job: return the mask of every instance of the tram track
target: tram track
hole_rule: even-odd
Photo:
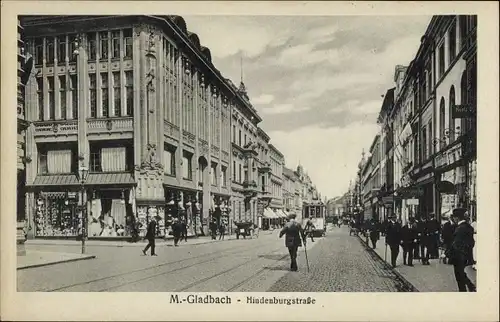
[[[231,272],[252,262],[255,262],[256,260],[254,257],[249,260],[244,262],[222,271],[210,276],[204,278],[198,281],[193,282],[181,288],[175,290],[174,292],[182,292],[187,290],[191,288],[202,284],[208,281],[220,276]],[[238,287],[242,285],[249,280],[253,279],[256,275],[260,274],[266,270],[266,268],[261,268],[255,273],[241,282],[236,285]],[[278,251],[283,249],[282,245],[281,247],[274,249],[269,253],[274,253]],[[281,260],[289,255],[284,255],[278,260]],[[232,286],[228,291],[235,289],[235,286]]]
[[[198,256],[186,258],[170,262],[163,263],[149,267],[136,269],[129,271],[113,275],[73,284],[51,289],[39,290],[42,292],[53,292],[62,291],[80,286],[87,286],[91,284],[124,277],[131,274],[141,273],[182,263],[189,261],[194,260],[195,262],[172,270],[151,275],[145,277],[134,281],[120,284],[120,285],[98,290],[98,292],[103,292],[123,286],[166,274],[184,269],[191,266],[210,262],[219,259],[221,255],[226,256],[237,253],[243,250],[253,250],[262,247],[262,244],[255,247],[248,248],[248,245],[242,245],[241,247],[226,249],[228,250],[215,250],[212,252]],[[209,257],[209,258],[201,262],[196,260]]]

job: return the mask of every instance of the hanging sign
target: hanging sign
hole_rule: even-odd
[[[407,205],[419,205],[419,200],[417,199],[408,199],[406,202]]]
[[[475,115],[475,110],[472,105],[468,104],[464,105],[454,105],[452,109],[452,117],[453,119],[466,118],[473,118]]]

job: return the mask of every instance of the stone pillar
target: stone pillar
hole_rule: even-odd
[[[157,56],[158,38],[154,29],[146,30],[139,30],[139,37],[138,44],[140,49],[136,69],[140,73],[136,88],[140,98],[139,104],[135,106],[137,116],[140,126],[140,131],[136,131],[135,134],[140,136],[136,142],[141,142],[139,160],[140,164],[136,166],[135,172],[137,183],[136,196],[137,212],[139,222],[147,224],[151,217],[160,217],[164,216],[165,206],[163,182],[163,167],[159,156],[164,148],[157,145],[162,141],[159,137],[158,124],[158,119],[163,115],[158,109],[159,92],[157,89],[161,83],[157,75],[161,75],[159,69],[157,62]]]

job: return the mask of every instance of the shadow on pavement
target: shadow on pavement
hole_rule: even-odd
[[[267,254],[263,255],[258,255],[259,258],[263,258],[271,260],[279,261],[283,260],[283,254]]]
[[[273,271],[288,271],[290,270],[288,266],[276,266],[274,267],[263,267],[263,269]]]

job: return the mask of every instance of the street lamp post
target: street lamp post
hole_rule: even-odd
[[[86,247],[85,243],[87,234],[87,225],[86,206],[84,202],[84,189],[85,182],[87,178],[88,172],[88,168],[82,165],[79,169],[80,175],[80,179],[81,205],[82,227],[82,234],[81,239],[82,237],[81,252],[84,255],[86,251]]]

